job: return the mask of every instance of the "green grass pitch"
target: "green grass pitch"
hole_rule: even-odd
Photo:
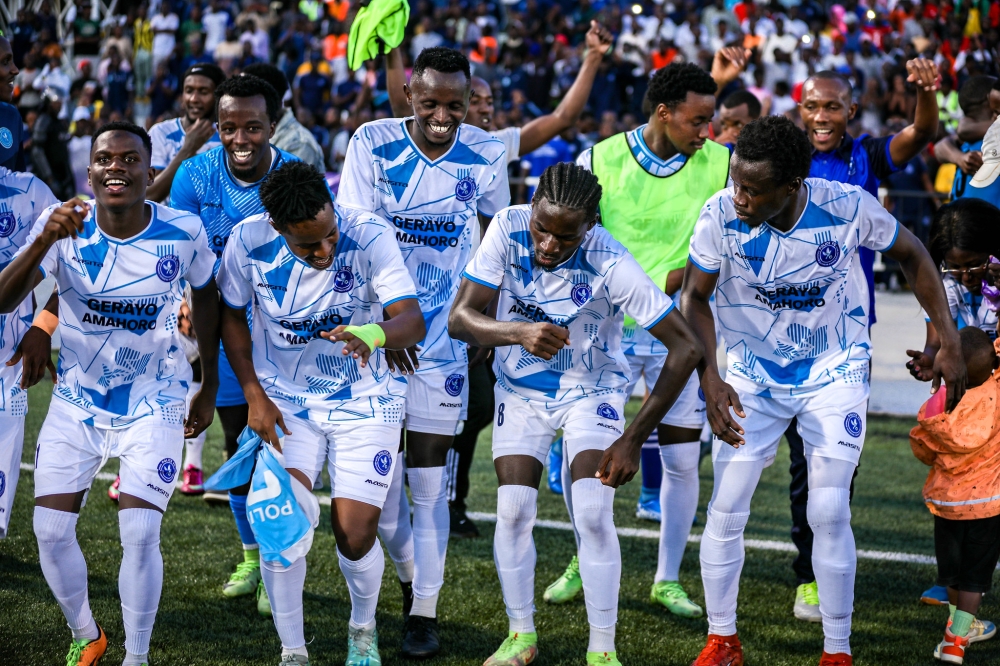
[[[277,664],[281,647],[271,622],[258,616],[252,598],[225,600],[219,590],[242,555],[230,512],[175,493],[163,523],[164,587],[149,657],[154,666],[240,666]],[[906,420],[872,418],[852,509],[854,531],[859,548],[933,555],[932,520],[919,497],[926,470],[910,453]],[[935,581],[934,566],[861,560],[858,568],[852,645],[857,666],[909,666],[937,664],[931,653],[943,632],[946,610],[918,605],[918,594]],[[22,472],[8,540],[0,541],[0,663],[21,666],[62,664],[71,636],[41,574],[31,525],[33,474]],[[506,635],[507,623],[492,555],[493,525],[480,522],[483,538],[450,543],[439,613],[443,650],[433,664],[479,666]],[[791,553],[749,549],[742,577],[739,626],[748,666],[817,665],[822,647],[821,627],[796,621],[791,613],[794,595]],[[656,563],[656,542],[650,539],[621,538],[623,569],[617,643],[620,660],[627,665],[687,666],[705,643],[706,621],[678,619],[647,601]],[[326,506],[308,562],[305,598],[306,634],[313,666],[341,665],[345,659],[349,598],[338,564]],[[110,666],[122,660],[124,637],[117,588],[121,553],[115,509],[104,493],[108,482],[97,481],[80,521],[79,535],[89,568],[90,598],[94,615],[107,631],[110,646],[103,663]],[[570,532],[536,527],[539,665],[582,664],[587,640],[586,612],[582,600],[561,608],[542,603],[541,592],[562,570],[575,550]],[[765,472],[753,503],[747,538],[789,541],[787,451],[783,448],[775,464]],[[399,656],[402,629],[400,594],[388,556],[378,619],[383,664],[405,663]],[[487,431],[481,437],[473,472],[471,511],[495,512],[496,488]],[[52,384],[45,382],[31,390],[23,461],[32,461],[36,434],[46,411]],[[618,491],[615,512],[618,527],[656,528],[633,517],[638,481]],[[703,604],[696,545],[690,545],[682,569],[682,582],[695,600]],[[1000,664],[1000,639],[973,645],[965,663],[980,666]],[[542,486],[538,518],[566,521],[563,500]],[[701,467],[702,488],[696,533],[702,529],[712,484],[710,463],[706,460]],[[221,461],[221,430],[214,424],[205,451],[206,467],[214,470]],[[980,615],[1000,620],[995,594],[987,595]]]

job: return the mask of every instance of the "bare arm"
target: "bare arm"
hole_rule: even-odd
[[[587,52],[576,79],[553,113],[534,119],[522,128],[520,139],[520,156],[527,155],[546,143],[557,135],[575,124],[588,99],[602,59],[613,43],[613,38],[609,31],[596,21],[591,21],[591,26],[586,35]]]
[[[923,59],[915,59],[907,62],[908,81],[915,83],[917,88],[917,101],[913,123],[894,136],[889,145],[890,156],[896,165],[903,165],[917,155],[934,137],[937,131],[939,114],[936,96],[936,91],[939,86],[940,77],[937,68],[931,60]]]
[[[751,55],[751,51],[740,47],[725,47],[716,52],[712,62],[711,75],[718,87],[716,95],[726,86],[738,77],[745,68]]]
[[[402,53],[399,47],[390,50],[385,59],[387,90],[391,109],[394,117],[406,117],[412,114],[412,110],[407,101],[404,89],[406,78]]]
[[[949,136],[938,142],[935,146],[935,156],[939,162],[955,164],[964,173],[971,176],[976,173],[983,163],[981,151],[974,151],[962,152],[956,141],[953,137]]]
[[[211,138],[215,131],[214,125],[208,118],[200,118],[186,131],[185,138],[180,150],[171,160],[166,168],[156,174],[153,184],[147,188],[147,198],[153,201],[164,202],[169,196],[174,177],[182,162],[195,156],[204,144]]]
[[[185,425],[185,438],[194,438],[210,426],[214,418],[216,396],[219,382],[217,361],[220,336],[219,327],[220,321],[218,288],[213,277],[202,289],[192,289],[192,322],[198,344],[200,362],[202,374],[202,385],[197,395],[192,400],[187,421]]]

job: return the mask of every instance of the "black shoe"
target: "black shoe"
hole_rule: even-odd
[[[477,527],[467,516],[464,508],[450,507],[450,537],[458,539],[476,538],[481,535]]]
[[[403,614],[404,624],[408,621],[413,602],[413,595],[412,582],[404,582],[400,580],[399,582],[401,587],[402,596]]]
[[[402,644],[401,653],[406,657],[420,659],[429,658],[438,654],[440,650],[440,643],[438,633],[438,626],[436,618],[430,618],[412,615],[406,621],[404,638]]]

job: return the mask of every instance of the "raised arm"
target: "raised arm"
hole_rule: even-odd
[[[889,153],[895,165],[904,165],[919,153],[934,137],[937,131],[939,114],[936,96],[936,92],[940,85],[940,75],[933,61],[926,59],[915,59],[907,62],[908,80],[917,86],[917,101],[914,122],[893,137],[889,145]]]
[[[715,53],[711,69],[711,75],[717,86],[717,95],[730,83],[737,78],[745,68],[752,53],[749,49],[745,49],[741,47],[724,47]]]
[[[385,57],[386,83],[392,115],[398,118],[410,116],[413,111],[407,101],[404,89],[406,78],[402,52],[399,47],[390,50]]]
[[[522,129],[520,139],[520,156],[527,155],[576,123],[587,102],[601,62],[606,53],[612,48],[614,41],[610,32],[597,21],[591,21],[591,26],[585,37],[587,51],[577,77],[553,113],[539,117],[526,124]]]
[[[202,377],[201,387],[191,404],[187,421],[185,425],[185,438],[194,438],[210,426],[214,418],[216,397],[219,382],[217,361],[220,337],[219,293],[214,279],[210,279],[208,283],[199,289],[192,289],[192,321],[198,345]]]

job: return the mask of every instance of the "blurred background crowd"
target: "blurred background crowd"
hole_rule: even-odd
[[[643,98],[650,74],[674,61],[691,61],[710,67],[712,55],[723,46],[741,46],[753,52],[744,75],[718,96],[721,105],[732,93],[744,88],[759,100],[762,114],[784,114],[798,122],[797,100],[803,83],[814,72],[836,69],[852,81],[858,110],[847,129],[852,136],[890,134],[913,121],[917,92],[906,80],[905,61],[917,57],[933,59],[942,74],[939,139],[957,130],[964,111],[958,90],[973,77],[997,75],[1000,0],[874,0],[836,4],[804,0],[743,1],[497,0],[423,0],[413,3],[401,54],[407,71],[421,49],[442,44],[463,50],[473,63],[474,73],[493,86],[495,129],[520,126],[553,110],[574,81],[583,61],[584,37],[594,19],[614,34],[614,47],[601,63],[586,106],[573,127],[510,166],[512,183],[541,173],[550,163],[569,160],[599,140],[644,123]],[[391,115],[384,66],[377,60],[352,73],[347,66],[348,33],[358,0],[307,0],[265,3],[254,0],[115,2],[109,7],[89,0],[43,2],[19,10],[5,28],[18,69],[14,97],[32,141],[67,147],[78,191],[87,194],[86,167],[91,132],[103,123],[126,117],[147,127],[180,114],[180,77],[191,64],[215,62],[230,76],[257,62],[274,63],[287,77],[286,105],[322,148],[328,172],[338,173],[351,134],[362,122]],[[956,166],[941,167],[931,147],[884,183],[893,193],[886,202],[901,220],[922,236],[934,207],[951,189]],[[45,115],[46,137],[31,132]],[[725,141],[725,129],[717,118],[714,133]],[[514,188],[515,202],[525,190]]]

